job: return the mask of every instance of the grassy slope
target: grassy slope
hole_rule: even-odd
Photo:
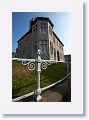
[[[29,71],[27,68],[27,66],[24,66],[20,63],[22,62],[14,61],[13,60],[12,67],[12,97],[14,98],[28,93],[34,91],[35,87],[36,87],[36,83],[35,79],[36,75],[35,71]],[[55,63],[57,64],[52,64],[48,66],[46,70],[42,70],[41,75],[41,87],[44,87],[49,85],[57,81],[66,76],[67,72],[67,69],[65,64],[63,63]]]

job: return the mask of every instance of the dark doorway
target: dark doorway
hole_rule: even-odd
[[[57,51],[57,60],[60,61],[59,55],[59,51]]]

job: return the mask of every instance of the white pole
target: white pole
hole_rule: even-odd
[[[37,87],[35,91],[35,100],[37,101],[41,101],[42,99],[41,95],[39,94],[41,94],[40,81],[41,67],[41,52],[42,51],[38,50],[37,57],[35,61],[36,61],[36,75]]]

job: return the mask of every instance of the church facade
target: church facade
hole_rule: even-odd
[[[18,42],[18,48],[16,50],[16,56],[19,58],[28,58],[32,59],[36,57],[35,56],[37,52],[38,49],[40,49],[42,53],[41,58],[44,59],[55,60],[60,61],[64,61],[64,48],[63,48],[64,46],[60,39],[58,37],[53,30],[54,25],[49,18],[45,17],[36,17],[38,18],[33,18],[31,19],[29,28],[28,32],[21,37],[17,42]]]

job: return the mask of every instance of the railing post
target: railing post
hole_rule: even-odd
[[[37,101],[41,101],[42,99],[41,95],[39,94],[41,94],[40,81],[41,67],[41,52],[42,51],[38,50],[37,57],[35,60],[36,64],[36,76],[37,86],[35,92],[35,100]]]
[[[34,59],[27,59],[13,58],[13,60],[23,61],[22,62],[23,65],[27,65],[29,70],[35,70],[36,67],[36,88],[34,92],[35,96],[35,100],[38,101],[42,101],[41,92],[42,91],[40,85],[40,80],[41,68],[44,69],[46,69],[48,65],[52,64],[50,63],[55,63],[60,62],[62,61],[48,60],[42,60],[41,57],[41,51],[38,49],[36,58]],[[69,69],[69,64],[65,62],[67,66],[67,71],[69,74],[69,70],[68,67]]]

